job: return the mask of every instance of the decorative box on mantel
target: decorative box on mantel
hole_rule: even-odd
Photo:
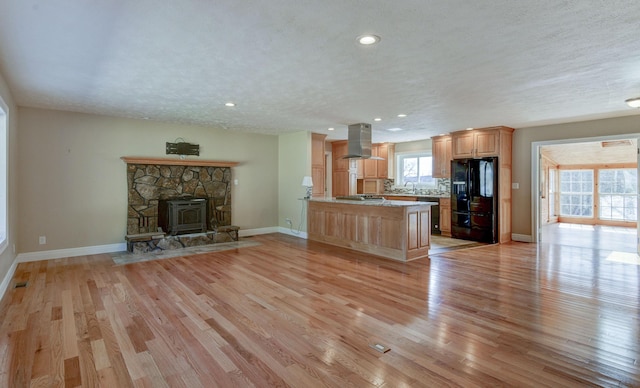
[[[237,162],[215,161],[207,160],[139,157],[121,157],[127,164],[128,204],[127,227],[127,236],[158,233],[159,201],[189,198],[204,198],[207,202],[206,210],[207,230],[213,230],[219,227],[231,225],[231,193],[232,181],[231,168],[239,164]]]

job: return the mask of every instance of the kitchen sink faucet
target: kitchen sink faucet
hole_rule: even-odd
[[[416,186],[415,182],[407,181],[406,183],[405,181],[404,187],[408,186],[406,185],[410,183],[412,184],[412,193],[415,194],[416,194]]]

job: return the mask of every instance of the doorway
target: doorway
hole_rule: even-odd
[[[632,253],[637,251],[638,219],[638,187],[637,183],[638,169],[638,134],[583,139],[570,139],[559,141],[537,142],[533,143],[532,162],[533,186],[532,198],[534,241],[577,246],[581,240],[583,246],[591,244],[596,249],[604,249],[629,251],[633,247]],[[620,182],[610,183],[606,177],[633,172],[632,188],[634,192],[620,190]],[[560,187],[561,177],[564,177],[563,187]]]

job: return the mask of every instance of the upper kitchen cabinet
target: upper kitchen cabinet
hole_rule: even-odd
[[[312,170],[311,174],[313,183],[312,192],[312,197],[325,197],[325,177],[326,173],[325,162],[325,141],[326,135],[322,134],[312,133],[312,149],[311,166]]]
[[[393,170],[394,144],[384,143],[372,144],[371,154],[372,156],[384,158],[383,160],[371,159],[365,159],[358,163],[358,179],[385,179],[393,177]]]
[[[385,160],[377,160],[378,164],[377,166],[378,174],[378,178],[386,179],[393,178],[393,159],[395,155],[395,145],[390,143],[384,143],[378,145],[377,156],[382,158]]]
[[[511,147],[513,128],[501,126],[494,127],[460,131],[451,133],[452,149],[452,155],[453,159],[477,158],[499,156],[507,146],[510,152]]]
[[[450,135],[442,135],[440,136],[432,137],[432,176],[435,178],[450,178],[451,173],[452,147],[452,140]]]

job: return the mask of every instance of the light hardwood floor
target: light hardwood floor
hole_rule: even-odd
[[[640,266],[605,260],[592,260],[599,250],[559,245],[513,243],[453,251],[403,264],[280,234],[252,237],[260,246],[193,256],[115,266],[108,254],[19,264],[14,280],[30,282],[28,287],[8,290],[0,306],[0,386],[209,387],[321,387],[552,386],[640,386]],[[391,349],[381,354],[369,345],[380,342]]]

